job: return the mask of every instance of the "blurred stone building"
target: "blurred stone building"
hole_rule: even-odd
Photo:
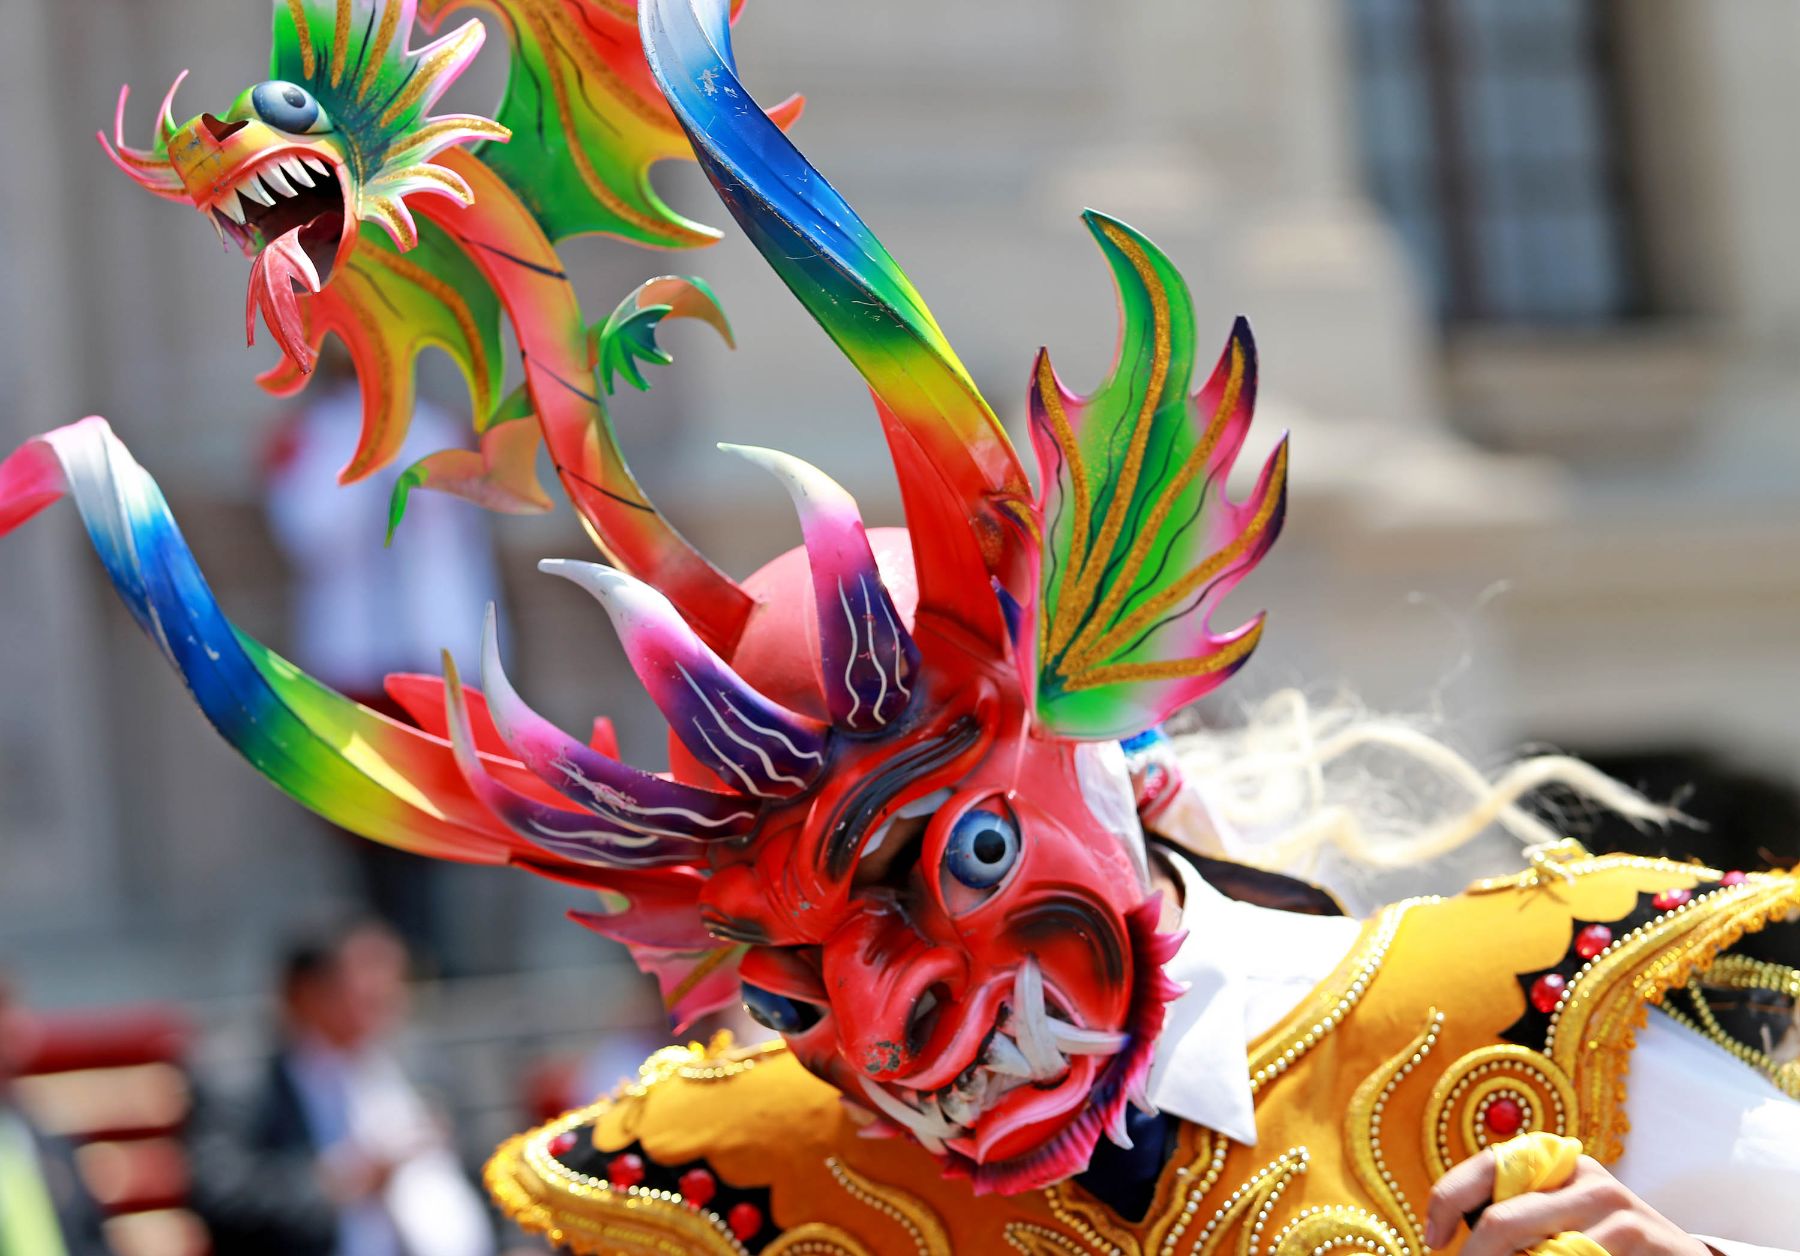
[[[1382,707],[1442,710],[1453,736],[1490,761],[1527,739],[1560,743],[1623,767],[1700,765],[1767,778],[1774,798],[1800,774],[1800,484],[1800,145],[1794,139],[1800,8],[1779,0],[1149,0],[923,0],[881,7],[752,0],[741,26],[739,62],[765,101],[802,90],[811,102],[796,137],[904,263],[978,380],[1017,430],[1033,350],[1045,343],[1073,387],[1097,380],[1114,344],[1113,295],[1077,212],[1088,204],[1133,221],[1178,260],[1221,343],[1236,312],[1251,316],[1263,354],[1258,449],[1294,430],[1294,489],[1286,538],[1227,611],[1272,610],[1264,648],[1232,687],[1240,698],[1298,682],[1326,694],[1342,684]],[[128,128],[145,131],[164,85],[190,65],[177,114],[220,107],[261,73],[268,35],[264,7],[211,0],[7,0],[0,63],[7,178],[0,190],[0,441],[102,411],[163,484],[225,605],[249,631],[281,644],[283,581],[256,510],[256,449],[279,407],[251,383],[273,350],[240,346],[244,264],[186,211],[145,197],[111,169],[92,140],[123,80],[136,86]],[[66,506],[0,547],[0,954],[76,999],[252,990],[268,935],[346,888],[342,847],[224,750],[117,607]],[[874,522],[898,517],[867,394],[687,169],[657,179],[690,215],[727,226],[727,241],[698,255],[656,256],[597,239],[571,249],[588,309],[598,315],[641,278],[675,268],[705,275],[735,319],[738,352],[684,327],[667,336],[678,360],[616,415],[648,488],[694,537],[740,574],[798,539],[784,495],[712,444],[741,439],[805,455],[854,489]],[[619,719],[627,751],[655,763],[662,735],[592,604],[531,570],[537,557],[589,552],[566,508],[543,520],[500,521],[521,688],[570,728],[603,711]],[[576,895],[497,872],[447,877],[463,971],[591,965],[608,952],[559,917]],[[480,109],[497,94],[505,57],[493,42],[450,103]]]

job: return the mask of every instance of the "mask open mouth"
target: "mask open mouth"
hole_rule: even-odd
[[[280,346],[304,370],[310,370],[315,356],[306,341],[297,292],[318,293],[330,279],[349,236],[346,190],[336,164],[309,152],[290,150],[260,155],[226,181],[206,212],[222,238],[253,258],[246,308],[246,338],[253,344],[257,309]]]
[[[958,1073],[945,1082],[941,1066],[918,1076],[929,1088],[857,1078],[867,1103],[943,1160],[947,1172],[970,1178],[977,1193],[1008,1193],[1037,1188],[1081,1170],[1102,1135],[1129,1147],[1124,1120],[1127,1102],[1149,1110],[1144,1090],[1166,1003],[1180,991],[1161,972],[1181,937],[1156,931],[1159,903],[1154,899],[1131,912],[1127,922],[1138,967],[1126,1028],[1120,1032],[1081,1028],[1029,958],[1014,973],[1010,995],[994,1007],[989,1028]],[[1041,1130],[1057,1128],[1058,1121],[1067,1123],[1046,1142]]]
[[[905,1127],[932,1151],[948,1149],[978,1160],[985,1159],[1017,1127],[1049,1120],[1080,1103],[1093,1079],[1097,1058],[1115,1055],[1127,1045],[1129,1034],[1080,1028],[1053,994],[1047,994],[1037,965],[1028,958],[1016,972],[1010,998],[999,1005],[970,1062],[950,1081],[925,1089],[900,1083],[887,1086],[865,1080],[864,1089],[882,1113]],[[928,1017],[934,1009],[933,996],[927,993],[914,1017]]]

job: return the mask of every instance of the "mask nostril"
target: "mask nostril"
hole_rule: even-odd
[[[930,1040],[950,995],[948,988],[942,983],[936,983],[927,989],[915,1005],[908,1022],[906,1033],[906,1047],[909,1055],[916,1056],[923,1050]]]
[[[223,143],[246,126],[247,122],[242,120],[228,123],[209,113],[201,115],[201,123],[215,141]]]

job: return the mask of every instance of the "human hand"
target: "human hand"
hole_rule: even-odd
[[[1460,1256],[1513,1256],[1528,1252],[1553,1236],[1567,1232],[1582,1233],[1609,1256],[1712,1256],[1710,1247],[1687,1234],[1632,1193],[1602,1165],[1586,1155],[1579,1157],[1573,1177],[1559,1189],[1533,1192],[1491,1204],[1495,1177],[1495,1160],[1491,1151],[1482,1151],[1451,1168],[1431,1191],[1425,1240],[1434,1249],[1451,1243],[1467,1214],[1486,1205],[1460,1252]]]

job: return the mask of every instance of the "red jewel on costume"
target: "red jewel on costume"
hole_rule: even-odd
[[[579,1140],[577,1135],[573,1130],[560,1133],[551,1140],[548,1146],[549,1153],[554,1157],[560,1158],[576,1148]]]
[[[1523,1124],[1524,1116],[1522,1107],[1516,1100],[1504,1096],[1495,1099],[1487,1106],[1483,1114],[1484,1124],[1490,1133],[1500,1139],[1507,1139],[1518,1133]]]
[[[1653,898],[1653,906],[1660,911],[1666,911],[1681,907],[1692,899],[1692,890],[1683,888],[1664,890]]]
[[[1746,873],[1740,870],[1733,870],[1725,873],[1721,879],[1721,885],[1727,887],[1744,884],[1748,878]]]
[[[694,1207],[704,1207],[714,1197],[717,1187],[716,1180],[711,1172],[703,1168],[693,1168],[682,1174],[678,1181],[678,1190],[687,1202]]]
[[[762,1229],[764,1224],[762,1212],[754,1205],[747,1202],[740,1202],[732,1207],[726,1217],[727,1223],[740,1241],[748,1241]]]
[[[1540,1012],[1548,1014],[1557,1008],[1567,988],[1567,980],[1558,973],[1550,973],[1538,978],[1531,987],[1530,998],[1532,1005]]]
[[[645,1177],[645,1166],[641,1157],[633,1153],[626,1153],[614,1157],[608,1162],[607,1177],[613,1185],[629,1187],[641,1184]]]
[[[1611,929],[1604,924],[1592,924],[1581,930],[1575,940],[1575,952],[1583,959],[1592,959],[1603,951],[1611,943],[1613,936]]]

